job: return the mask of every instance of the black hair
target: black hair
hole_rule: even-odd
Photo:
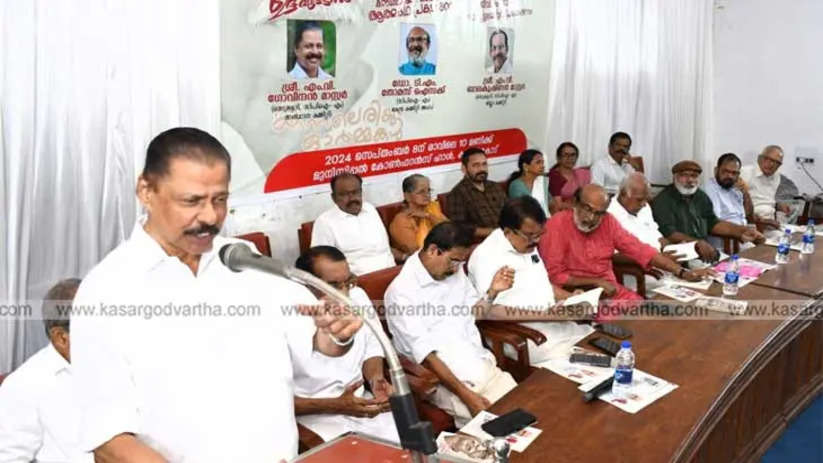
[[[81,281],[79,278],[68,278],[60,281],[50,288],[43,300],[42,313],[45,331],[47,338],[50,337],[50,332],[53,327],[61,327],[67,331],[70,329],[70,307]]]
[[[426,237],[423,244],[423,250],[427,249],[433,244],[439,249],[443,251],[447,251],[457,247],[469,248],[473,243],[473,235],[472,230],[453,222],[447,221],[439,224],[432,228]]]
[[[518,170],[513,172],[510,176],[508,182],[512,181],[523,175],[523,166],[531,163],[537,155],[542,155],[543,153],[538,150],[534,149],[526,149],[519,155],[518,160]]]
[[[476,147],[470,147],[461,153],[461,161],[464,166],[467,166],[471,156],[478,154],[486,155],[485,151],[480,148]]]
[[[319,30],[322,34],[323,30],[319,23],[312,21],[305,21],[299,25],[295,34],[294,47],[295,48],[299,47],[303,39],[303,36],[306,31],[315,30]]]
[[[215,137],[200,129],[188,127],[178,127],[161,132],[148,145],[142,176],[146,179],[158,179],[168,174],[172,158],[180,157],[208,164],[215,162],[223,162],[231,174],[231,158],[227,150]]]
[[[489,48],[491,51],[492,45],[492,41],[495,35],[500,35],[501,33],[504,37],[504,41],[507,51],[509,47],[507,33],[502,29],[497,29],[493,31],[489,37]]]
[[[630,145],[632,144],[632,140],[629,134],[628,134],[624,132],[614,132],[616,133],[612,134],[609,140],[609,145],[613,145],[617,140],[622,138],[628,140]]]
[[[567,141],[562,143],[557,147],[556,152],[556,159],[559,161],[562,152],[564,148],[569,147],[573,147],[579,158],[579,149],[573,142]]]
[[[412,193],[419,179],[426,179],[427,177],[421,174],[416,174],[416,173],[408,176],[403,179],[402,184],[402,191],[405,193]]]
[[[295,263],[296,268],[310,273],[316,276],[316,274],[314,266],[317,259],[323,256],[333,262],[340,262],[346,260],[345,256],[337,247],[323,245],[309,248],[298,257]]]
[[[740,158],[735,154],[730,152],[724,154],[719,157],[717,163],[717,167],[721,167],[724,164],[730,161],[734,161],[738,163],[738,165],[742,165]]]
[[[357,174],[349,172],[343,172],[336,175],[331,179],[330,184],[331,189],[333,194],[334,194],[337,182],[340,180],[347,178],[353,178],[357,179],[362,188],[362,178]]]
[[[529,195],[508,200],[504,205],[500,215],[499,224],[499,228],[508,228],[512,230],[519,230],[525,220],[529,218],[542,225],[547,221],[546,215],[538,201]]]

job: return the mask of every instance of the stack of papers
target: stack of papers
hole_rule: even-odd
[[[653,289],[653,292],[666,296],[681,302],[690,302],[704,295],[691,289],[685,288],[678,286],[661,286]],[[709,285],[711,284],[711,280],[709,280]]]
[[[547,369],[565,378],[580,384],[585,384],[591,382],[601,382],[614,374],[614,368],[592,366],[580,363],[571,363],[567,356],[566,358],[554,359],[541,363],[537,366]],[[574,347],[573,352],[586,352],[582,349]]]
[[[792,233],[801,233],[799,234],[805,233],[806,229],[806,225],[786,224],[781,224],[780,228],[783,232],[787,229],[791,230]],[[823,227],[819,223],[815,228],[815,236],[823,236]]]
[[[611,404],[624,411],[634,414],[677,388],[679,386],[634,368],[632,382],[632,388],[628,393],[626,398],[618,399],[610,391],[598,397],[599,399]],[[593,381],[582,385],[578,389],[581,391],[586,392],[593,388],[601,382]]]
[[[668,245],[663,248],[663,252],[672,252],[676,255],[682,255],[678,259],[678,261],[688,261],[700,258],[696,250],[696,242],[692,242],[683,243],[677,244],[672,244]]]
[[[499,416],[486,411],[482,411],[460,430],[461,433],[476,437],[484,441],[491,440],[495,438],[484,431],[481,426],[485,423]],[[542,430],[532,427],[527,427],[519,431],[510,435],[505,438],[509,444],[512,451],[518,452],[522,452],[541,434]]]

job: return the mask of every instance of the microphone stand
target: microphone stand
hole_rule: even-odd
[[[358,313],[377,339],[382,348],[389,367],[389,372],[394,391],[389,400],[393,417],[399,434],[401,447],[411,451],[412,460],[416,463],[435,463],[440,460],[434,455],[437,451],[437,446],[434,440],[432,426],[430,422],[420,420],[408,381],[397,354],[390,341],[376,318],[366,314]],[[308,272],[291,267],[283,266],[274,260],[249,251],[250,257],[256,261],[253,266],[241,263],[229,267],[236,271],[248,268],[255,269],[267,269],[272,273],[284,276],[289,279],[315,288],[339,303],[349,307],[355,307],[355,303],[348,297],[324,281]]]

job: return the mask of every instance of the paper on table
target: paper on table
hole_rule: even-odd
[[[790,249],[792,250],[801,251],[802,243],[800,239],[792,238],[790,242]],[[769,246],[776,247],[779,245],[779,241],[776,239],[770,238],[765,241],[765,244]]]
[[[611,404],[626,412],[634,414],[664,396],[678,387],[677,385],[666,381],[637,369],[633,370],[632,387],[625,399],[617,399],[610,391],[598,397],[599,399]],[[600,383],[593,381],[577,387],[580,391],[586,392]]]
[[[694,302],[695,306],[702,307],[710,310],[740,315],[745,313],[747,306],[747,301],[729,299],[717,297],[701,297]]]
[[[676,277],[676,276],[666,273],[662,280],[663,285],[670,286],[677,286],[696,289],[705,291],[709,289],[713,283],[713,279],[709,278],[706,278],[696,282],[690,282]]]
[[[580,363],[571,363],[568,357],[549,360],[535,365],[535,366],[547,369],[563,377],[579,384],[583,384],[592,381],[601,381],[613,375],[614,368],[592,366]],[[584,353],[593,354],[594,352],[588,351],[577,346],[573,346],[570,353]]]
[[[704,295],[691,289],[677,286],[659,286],[661,287],[654,288],[653,291],[681,302],[690,302]]]
[[[523,429],[510,435],[505,438],[509,444],[512,451],[519,452],[523,452],[543,431],[530,426]],[[477,437],[483,440],[492,440],[494,437],[484,431],[481,426],[485,423],[499,416],[486,411],[481,411],[468,423],[463,428],[459,430],[462,433]]]
[[[474,436],[452,433],[443,431],[437,438],[438,453],[445,455],[457,457],[475,463],[494,463],[494,453],[492,449],[486,446],[486,442]]]
[[[766,271],[776,268],[776,264],[769,264],[746,258],[739,258],[740,277],[757,278],[760,276]],[[718,264],[714,267],[714,270],[720,273],[725,273],[731,265],[729,261],[725,261]]]
[[[578,295],[571,296],[564,301],[564,306],[568,306],[575,305],[581,303],[589,303],[592,307],[597,308],[599,303],[599,299],[603,289],[598,287],[594,289],[590,290]]]
[[[699,255],[696,250],[696,241],[684,243],[666,245],[663,249],[663,252],[674,252],[675,255],[683,255],[677,261],[687,261],[699,258]]]
[[[780,227],[781,230],[790,229],[792,233],[805,233],[806,229],[806,225],[786,224],[781,224]],[[823,236],[823,228],[819,224],[815,226],[815,236]]]

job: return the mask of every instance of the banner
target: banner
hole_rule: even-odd
[[[305,188],[327,182],[336,172],[351,171],[366,177],[459,163],[459,152],[472,145],[486,149],[491,157],[511,155],[545,140],[553,2],[542,0],[223,0],[221,4],[221,87],[223,134],[235,159],[233,175],[258,179],[266,192]]]

